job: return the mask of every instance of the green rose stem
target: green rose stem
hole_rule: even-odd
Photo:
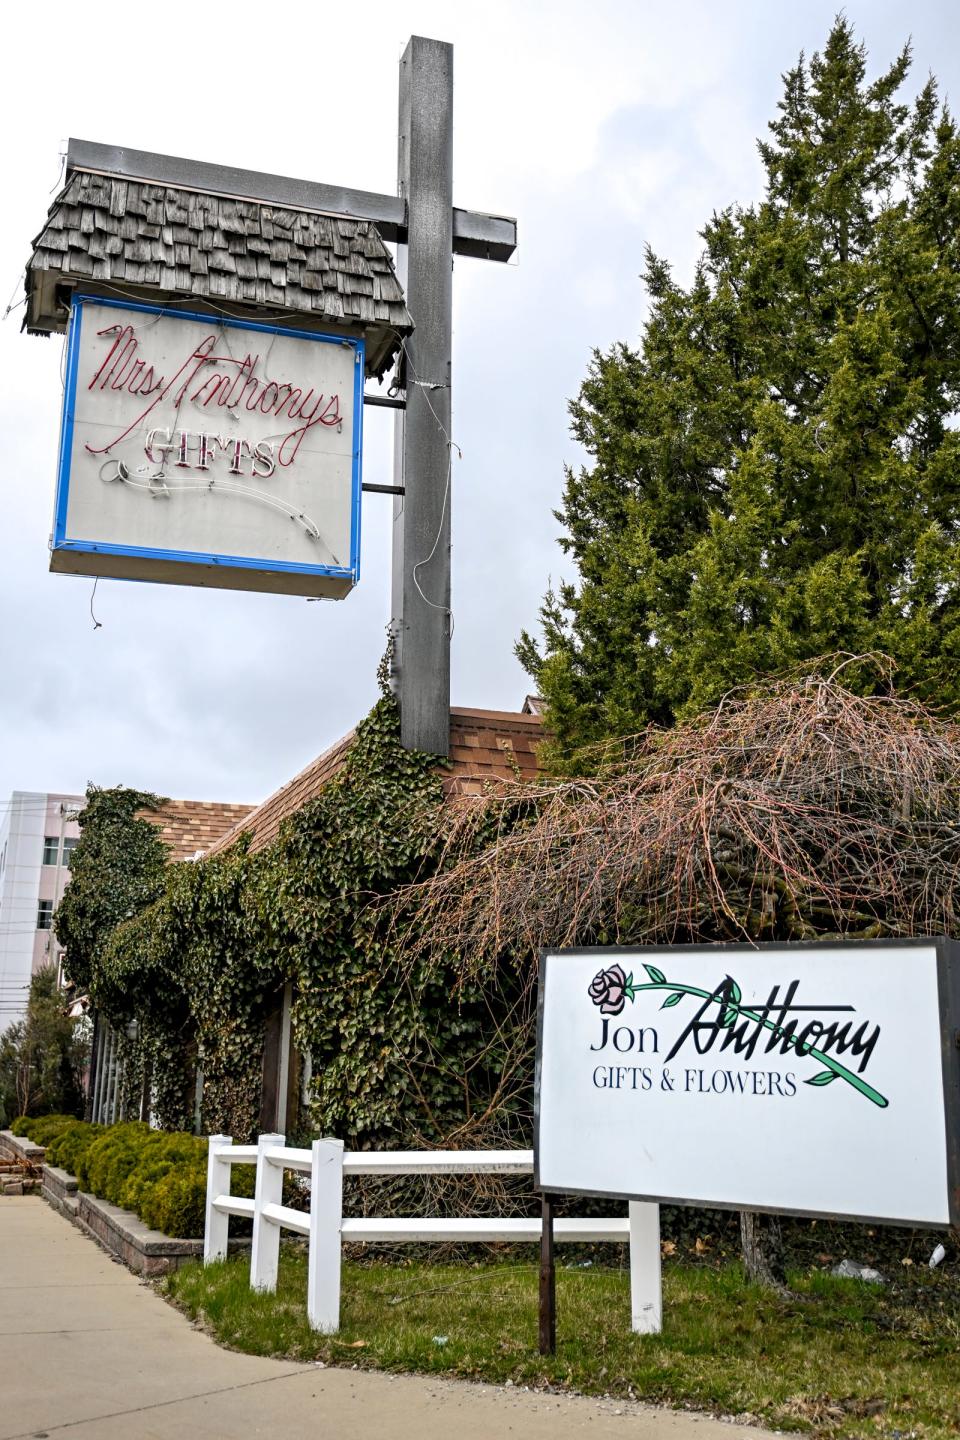
[[[624,994],[632,1001],[640,991],[668,991],[678,996],[690,995],[716,1003],[744,1018],[760,1024],[764,1028],[782,1036],[783,1032],[780,1026],[759,1014],[698,987],[664,981],[634,985],[632,974],[624,985]],[[829,1079],[818,1082],[822,1084],[830,1083],[836,1077],[844,1080],[880,1108],[886,1108],[890,1101],[859,1076],[831,1057],[812,1047],[803,1052],[824,1064],[832,1074]],[[796,1037],[789,1037],[788,1044],[796,1045]],[[816,1081],[806,1081],[810,1084]]]

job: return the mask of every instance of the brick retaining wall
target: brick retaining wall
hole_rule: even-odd
[[[42,1171],[41,1196],[54,1208],[71,1220],[76,1218],[79,1205],[77,1180],[63,1169],[43,1164]]]
[[[5,1158],[18,1162],[36,1165],[42,1164],[45,1154],[45,1148],[35,1144],[25,1137],[18,1137],[8,1130],[0,1130],[0,1158]]]
[[[15,1136],[9,1131],[0,1131],[0,1159],[41,1167],[41,1195],[48,1203],[122,1261],[134,1272],[149,1277],[165,1274],[190,1260],[202,1258],[203,1239],[177,1239],[149,1228],[134,1214],[79,1190],[76,1179],[63,1169],[43,1164],[45,1149],[22,1137]]]
[[[165,1274],[190,1260],[202,1258],[203,1239],[175,1239],[148,1227],[134,1214],[83,1192],[78,1192],[78,1209],[76,1220],[79,1226],[120,1259],[134,1272],[149,1277]]]
[[[0,1131],[0,1195],[19,1196],[36,1193],[40,1188],[40,1165],[45,1153],[43,1148],[24,1138],[15,1136],[9,1131]]]

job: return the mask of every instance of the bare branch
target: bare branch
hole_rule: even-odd
[[[415,914],[421,923],[394,927],[410,958],[430,953],[458,955],[464,979],[508,962],[532,985],[540,948],[576,944],[790,940],[825,935],[863,936],[954,932],[960,910],[960,730],[905,698],[856,696],[841,684],[846,659],[829,674],[783,681],[758,694],[733,694],[710,715],[667,732],[651,731],[604,747],[594,777],[507,783],[479,797],[464,797],[450,807],[437,872],[390,901],[396,917]]]

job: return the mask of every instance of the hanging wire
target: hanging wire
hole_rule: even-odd
[[[59,188],[63,177],[67,158],[67,149],[63,148],[60,152],[60,166],[56,181],[47,193],[51,194]]]
[[[9,315],[26,303],[27,296],[25,292],[15,303],[15,296],[24,283],[23,279],[18,279],[12,292],[10,301],[6,307],[3,316],[4,322],[9,316]]]
[[[452,480],[452,458],[455,450],[459,460],[463,458],[461,447],[455,442],[441,420],[430,398],[430,391],[449,388],[445,383],[424,381],[418,373],[407,347],[407,339],[396,330],[392,330],[400,344],[400,355],[412,374],[414,383],[421,392],[432,417],[444,439],[447,449],[447,465],[443,497],[437,533],[429,553],[413,565],[411,573],[414,585],[421,598],[428,607],[445,612],[448,618],[448,637],[452,638],[455,626],[454,614],[451,607],[430,599],[424,591],[418,573],[431,563],[435,556],[443,533]]]

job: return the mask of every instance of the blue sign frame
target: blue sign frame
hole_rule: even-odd
[[[365,343],[362,338],[309,331],[130,301],[109,299],[90,294],[73,296],[68,333],[64,395],[51,552],[110,555],[177,563],[187,566],[210,566],[291,575],[322,576],[351,581],[355,586],[360,576],[360,528],[361,508],[363,401],[365,370]],[[353,444],[351,478],[351,535],[349,567],[304,564],[251,557],[122,545],[67,537],[66,531],[81,334],[85,304],[221,325],[233,329],[300,338],[322,344],[346,345],[355,351],[353,406]]]

